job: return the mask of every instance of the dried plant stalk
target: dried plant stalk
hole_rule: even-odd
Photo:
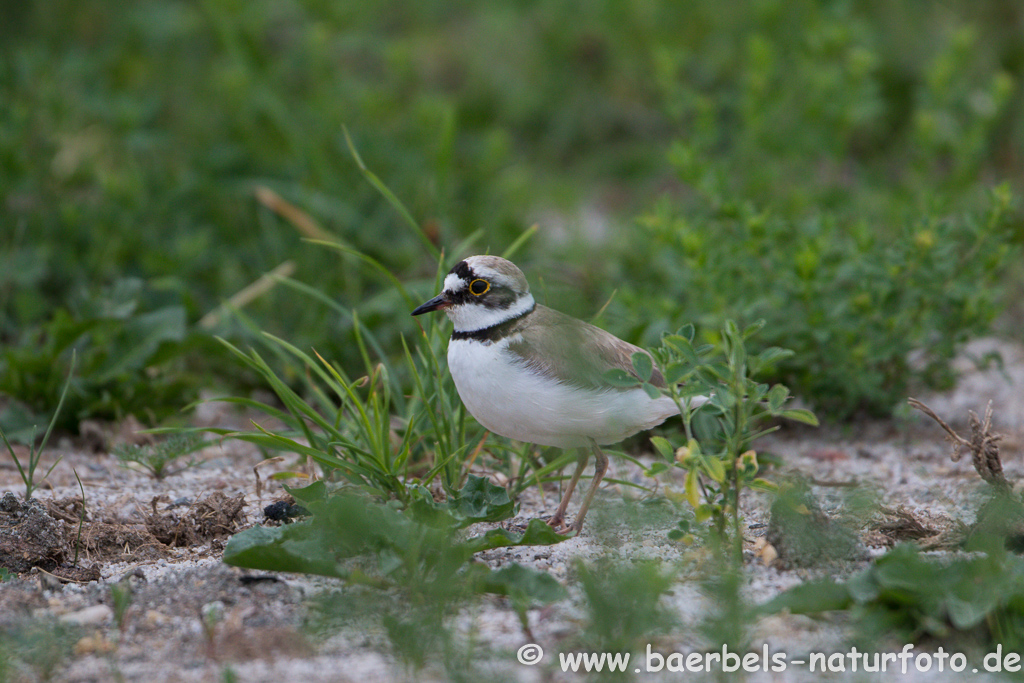
[[[1011,487],[1004,475],[999,454],[998,442],[1002,439],[1002,435],[992,432],[992,401],[987,404],[984,420],[980,420],[974,411],[968,411],[971,436],[969,440],[962,437],[958,434],[929,407],[916,399],[909,398],[908,403],[936,421],[947,433],[946,440],[952,444],[953,450],[951,457],[954,462],[959,461],[963,451],[967,450],[971,452],[974,467],[982,479],[1001,491],[1009,491]]]

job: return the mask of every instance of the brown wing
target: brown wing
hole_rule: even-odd
[[[603,379],[604,372],[617,367],[637,378],[630,356],[638,351],[650,355],[647,351],[626,342],[601,329],[538,304],[533,313],[526,317],[522,325],[509,332],[520,335],[508,345],[508,350],[523,363],[556,378],[565,383],[588,388],[614,388]],[[650,382],[656,386],[664,386],[664,378],[655,365]]]

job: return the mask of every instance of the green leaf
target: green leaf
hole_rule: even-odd
[[[671,335],[664,340],[667,345],[678,352],[686,363],[691,366],[696,366],[700,364],[699,353],[694,347],[691,341],[684,337]]]
[[[525,567],[517,563],[512,563],[499,569],[490,572],[479,579],[478,590],[485,592],[508,596],[517,604],[529,606],[529,603],[542,605],[553,603],[568,597],[568,591],[548,573]]]
[[[493,529],[481,535],[468,539],[466,543],[473,553],[500,547],[510,547],[526,545],[553,545],[568,539],[573,535],[560,535],[552,527],[542,520],[534,518],[530,521],[526,529],[521,533],[517,533],[504,529]]]
[[[794,356],[795,352],[791,350],[773,346],[763,351],[751,359],[750,365],[752,369],[751,372],[755,373],[771,367],[776,363],[784,359]]]
[[[864,604],[877,598],[880,592],[878,583],[875,579],[873,572],[874,567],[867,570],[856,573],[846,582],[847,591],[853,600],[860,604]]]
[[[152,312],[139,315],[125,322],[106,367],[96,368],[94,380],[100,383],[112,381],[126,373],[140,369],[147,365],[162,343],[183,341],[186,333],[186,312],[184,306],[170,306]]]
[[[479,522],[494,522],[506,519],[513,515],[516,507],[505,488],[494,484],[487,478],[469,474],[465,485],[455,494],[449,498],[447,507],[453,517],[459,521],[461,526]]]
[[[724,387],[717,391],[712,398],[712,403],[717,405],[724,409],[728,409],[736,404],[737,400],[733,393],[728,388]]]
[[[539,229],[539,224],[535,223],[520,234],[505,250],[501,255],[503,258],[512,259],[520,249]],[[455,251],[456,254],[461,253],[460,251]]]
[[[633,387],[640,384],[640,380],[627,372],[619,368],[614,368],[603,373],[602,377],[604,381],[613,386],[622,387]]]
[[[651,443],[664,460],[671,462],[674,461],[674,449],[671,443],[665,438],[658,436],[652,436],[650,439]]]
[[[978,591],[982,595],[975,595],[968,599],[961,599],[952,595],[946,596],[946,606],[950,620],[955,628],[962,630],[967,630],[973,628],[982,622],[989,614],[995,605],[995,601],[986,600],[983,591]]]
[[[781,384],[777,384],[772,387],[768,393],[768,398],[769,410],[773,415],[778,413],[789,396],[789,392],[787,387]]]
[[[791,409],[782,411],[779,415],[782,417],[796,421],[813,426],[819,426],[819,422],[815,415],[811,411],[803,409]]]
[[[224,550],[223,561],[228,565],[261,570],[304,573],[335,577],[339,576],[337,565],[333,558],[324,554],[319,545],[312,541],[311,522],[302,520],[283,527],[252,527],[232,536]]]
[[[758,608],[759,612],[767,614],[779,612],[784,608],[795,614],[814,614],[823,612],[847,609],[854,602],[846,585],[827,580],[820,581],[810,581],[796,586],[782,593]]]
[[[696,468],[688,470],[685,481],[684,488],[685,497],[692,507],[696,509],[700,503],[699,473]]]
[[[724,465],[720,458],[713,456],[708,456],[703,461],[709,476],[716,482],[720,484],[725,481],[726,475]]]
[[[327,490],[326,485],[322,480],[318,480],[304,487],[299,488],[284,486],[285,490],[298,502],[308,505],[314,503],[324,501],[327,497]]]
[[[653,362],[650,356],[646,352],[638,351],[633,353],[631,358],[633,367],[638,377],[645,382],[650,381],[653,373]]]
[[[648,382],[642,382],[641,387],[649,397],[653,400],[658,398],[662,396],[661,390],[656,387]]]
[[[422,486],[410,487],[409,513],[418,521],[439,528],[447,527],[462,528],[478,522],[495,522],[509,518],[515,513],[516,505],[509,497],[505,488],[493,484],[489,479],[470,474],[465,485],[460,490],[450,494],[446,501],[435,501],[430,491]]]
[[[780,487],[774,482],[766,480],[762,478],[756,478],[748,483],[748,486],[753,489],[764,491],[770,493],[777,493]]]
[[[645,476],[653,478],[662,473],[669,470],[670,466],[666,462],[656,461],[650,468],[645,469]]]
[[[749,338],[764,328],[767,323],[766,319],[759,319],[745,328],[744,329],[742,335],[744,340]]]
[[[692,373],[692,368],[687,364],[679,362],[675,362],[665,366],[663,373],[666,385],[671,386],[679,383]]]

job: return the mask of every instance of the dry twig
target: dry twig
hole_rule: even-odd
[[[1012,488],[1004,476],[999,453],[998,443],[1003,435],[992,432],[992,401],[989,402],[985,412],[984,420],[980,420],[974,411],[968,411],[971,430],[971,439],[965,439],[958,434],[930,408],[916,399],[909,398],[908,403],[936,421],[947,433],[946,440],[952,444],[953,450],[950,458],[955,462],[959,461],[963,451],[968,449],[971,453],[974,467],[982,479],[1001,491],[1008,491]]]

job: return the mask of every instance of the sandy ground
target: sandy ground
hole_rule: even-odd
[[[0,628],[53,618],[79,625],[70,631],[73,653],[57,661],[53,681],[212,681],[229,680],[274,682],[448,680],[453,677],[436,663],[419,672],[408,671],[390,655],[382,626],[365,619],[323,637],[304,628],[311,598],[340,586],[322,578],[240,570],[219,562],[229,533],[263,522],[262,508],[281,494],[279,485],[264,478],[259,497],[252,468],[266,457],[247,443],[216,443],[201,451],[202,464],[158,482],[143,472],[123,469],[113,456],[65,441],[45,454],[44,471],[57,456],[64,456],[37,497],[61,534],[76,525],[77,471],[86,492],[87,522],[78,562],[95,574],[69,578],[28,568],[15,579],[0,583]],[[678,581],[663,601],[683,625],[652,643],[654,653],[691,652],[704,646],[694,633],[710,607],[696,578],[714,571],[704,551],[669,541],[665,533],[679,516],[660,517],[638,525],[625,523],[616,515],[637,490],[609,484],[602,492],[583,535],[552,547],[497,549],[477,558],[495,568],[513,560],[548,572],[569,588],[569,599],[529,613],[529,637],[504,598],[487,597],[455,619],[456,630],[474,643],[472,680],[555,681],[587,680],[586,674],[561,672],[557,659],[585,623],[585,599],[575,579],[576,563],[611,556],[621,559],[654,559],[681,569]],[[770,478],[800,474],[817,482],[812,488],[827,516],[838,512],[852,484],[875,491],[886,508],[902,511],[937,533],[971,523],[982,483],[967,457],[952,463],[941,429],[915,413],[911,419],[816,429],[788,429],[759,442],[758,451],[776,453],[783,463]],[[966,430],[967,409],[981,413],[992,399],[1007,478],[1012,482],[1024,479],[1024,347],[985,339],[967,349],[975,357],[995,348],[1002,352],[1005,367],[976,370],[965,359],[963,380],[955,391],[920,397],[957,429]],[[757,604],[809,578],[829,573],[845,576],[886,551],[886,539],[875,529],[861,529],[861,551],[854,559],[822,569],[765,567],[764,541],[768,520],[768,500],[748,493],[742,507],[747,533],[744,593]],[[790,663],[818,652],[847,652],[843,619],[772,615],[752,623],[753,649],[786,654]],[[553,513],[559,492],[528,490],[513,525]],[[805,666],[791,663],[784,672],[752,672],[746,681],[820,680]],[[132,601],[119,625],[110,586],[119,581],[131,584]],[[12,462],[0,457],[0,492],[23,490]],[[546,652],[539,665],[518,664],[515,653],[532,641]],[[957,675],[912,671],[898,680],[961,680]],[[614,461],[614,476],[643,482],[643,476],[626,462]],[[239,419],[206,407],[197,419],[209,424]],[[639,672],[634,680],[679,680],[683,674]],[[876,675],[835,674],[834,680],[884,680]],[[685,674],[688,680],[712,680],[705,674]],[[645,652],[630,665],[646,666]]]

